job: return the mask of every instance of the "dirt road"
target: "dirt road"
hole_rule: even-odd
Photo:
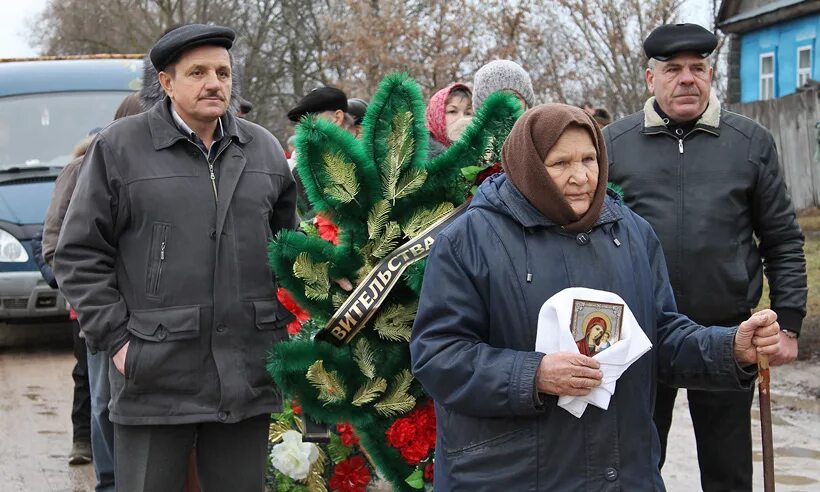
[[[70,412],[72,389],[71,369],[74,361],[68,348],[46,349],[30,348],[0,349],[0,456],[0,491],[93,491],[94,478],[91,466],[71,467],[66,464],[71,442]],[[777,491],[820,491],[820,365],[815,362],[803,361],[773,372],[774,435],[776,451]],[[691,424],[683,395],[678,400],[664,476],[670,491],[693,491],[700,489]],[[759,425],[755,422],[755,490],[762,490]]]
[[[772,368],[772,392],[773,438],[775,450],[775,471],[777,492],[820,491],[820,364],[818,359],[797,362],[785,367]],[[667,459],[663,472],[664,479],[670,491],[689,491],[700,490],[700,479],[697,464],[695,441],[684,391],[680,391],[677,401],[672,428],[670,432]],[[754,491],[763,490],[762,462],[758,402],[755,396],[752,413],[753,429]]]
[[[3,349],[0,354],[0,437],[0,489],[7,491],[31,491],[48,492],[85,491],[92,490],[95,483],[92,465],[69,466],[67,462],[71,444],[71,425],[70,416],[73,381],[71,375],[74,359],[69,349]]]

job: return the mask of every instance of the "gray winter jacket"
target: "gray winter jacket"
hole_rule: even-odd
[[[616,199],[607,197],[599,219],[585,239],[568,233],[538,212],[503,175],[495,175],[481,185],[467,212],[438,236],[428,261],[410,345],[413,373],[436,403],[437,433],[434,488],[438,491],[656,491],[665,489],[658,468],[661,447],[652,418],[656,377],[672,385],[708,389],[738,389],[751,386],[753,375],[738,368],[733,356],[734,328],[715,327],[706,329],[677,313],[660,245],[650,226]],[[568,287],[584,287],[615,292],[625,300],[654,347],[620,377],[607,411],[589,405],[580,420],[556,405],[558,397],[535,393],[535,375],[543,354],[534,351],[538,313],[544,301]]]
[[[266,354],[272,344],[286,337],[285,326],[291,316],[276,301],[276,284],[266,260],[266,243],[282,228],[295,228],[295,187],[281,148],[269,131],[226,113],[222,118],[225,137],[220,141],[214,165],[218,175],[218,197],[216,201],[205,154],[174,125],[166,98],[147,112],[118,120],[98,134],[86,155],[60,235],[56,255],[56,274],[63,293],[76,310],[90,348],[114,354],[129,340],[124,377],[110,364],[111,420],[121,424],[147,425],[217,421],[230,423],[277,409],[279,398],[265,369]]]
[[[603,131],[609,158],[609,179],[622,187],[627,205],[651,224],[663,245],[678,309],[701,324],[717,324],[745,318],[761,298],[763,271],[769,280],[771,305],[782,328],[798,332],[806,312],[807,287],[803,237],[784,180],[772,135],[764,127],[741,115],[720,108],[720,103],[713,96],[706,111],[692,131],[684,135],[674,134],[653,108],[654,97],[648,101],[643,110],[607,126]]]

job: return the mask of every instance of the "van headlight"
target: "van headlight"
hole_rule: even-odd
[[[0,262],[13,262],[17,263],[26,262],[29,260],[28,254],[22,244],[13,236],[4,230],[0,229]]]

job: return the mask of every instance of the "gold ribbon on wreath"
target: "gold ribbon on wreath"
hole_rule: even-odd
[[[347,344],[366,324],[379,308],[406,269],[415,262],[427,257],[438,233],[467,210],[468,203],[464,203],[429,226],[414,238],[399,246],[373,268],[335,313],[323,329],[318,332],[315,338],[339,346]]]

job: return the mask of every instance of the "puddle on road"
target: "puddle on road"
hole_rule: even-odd
[[[796,446],[775,448],[775,458],[803,458],[816,460],[820,460],[820,451]],[[759,451],[753,451],[753,460],[758,462],[762,461],[762,453]]]
[[[775,473],[775,482],[781,484],[788,485],[801,486],[813,484],[818,482],[817,480],[806,477],[799,476],[795,475],[787,475],[779,474]]]
[[[799,458],[820,459],[820,451],[815,450],[801,447],[791,446],[792,447],[775,448],[775,456],[795,457]]]
[[[780,417],[776,413],[772,413],[772,424],[780,426],[794,426],[790,422]],[[753,421],[759,422],[760,418],[759,409],[752,408],[751,414]]]
[[[45,430],[41,430],[36,432],[39,434],[46,435],[60,435],[67,434],[67,432],[65,431]]]
[[[790,407],[799,410],[820,414],[820,398],[805,398],[782,395],[772,395],[772,401],[773,405]]]

